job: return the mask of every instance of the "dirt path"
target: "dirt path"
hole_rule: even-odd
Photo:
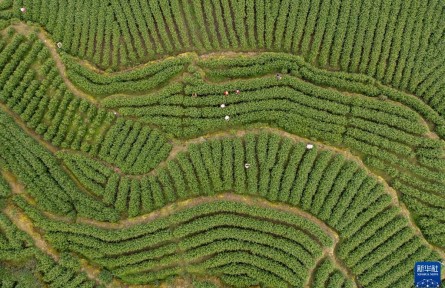
[[[1,170],[0,168],[0,176],[2,176],[7,182],[10,186],[11,187],[11,191],[15,194],[19,194],[25,197],[29,197],[28,196],[24,191],[24,186],[20,183],[18,181],[16,177],[10,172],[5,170]],[[28,201],[30,200],[28,199],[27,199]]]
[[[321,229],[333,239],[334,243],[339,242],[339,237],[336,231],[331,228],[321,220],[309,213],[295,207],[284,204],[279,204],[273,203],[258,197],[228,193],[224,193],[213,196],[202,196],[166,205],[162,208],[144,215],[119,221],[115,223],[106,222],[102,222],[90,219],[82,218],[79,217],[77,222],[91,225],[97,227],[108,229],[123,229],[135,225],[150,222],[158,218],[167,216],[181,211],[207,203],[218,201],[230,201],[237,202],[252,206],[272,209],[285,212],[299,216],[317,224]],[[53,219],[61,221],[67,221],[68,218],[55,215],[46,211],[45,214],[50,216]]]
[[[8,205],[3,211],[18,228],[23,231],[27,233],[33,239],[36,246],[38,248],[44,252],[52,257],[55,261],[59,261],[59,255],[56,250],[49,245],[39,233],[33,225],[32,220],[23,213],[18,210],[15,206]]]

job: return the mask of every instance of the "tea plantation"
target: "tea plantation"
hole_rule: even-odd
[[[445,3],[440,0],[49,0],[0,0],[0,288],[39,287],[227,287],[402,288],[415,287],[413,270],[416,261],[445,261]]]

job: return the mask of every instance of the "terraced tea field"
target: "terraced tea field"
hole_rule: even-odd
[[[436,0],[103,0],[0,0],[0,287],[250,287],[401,288],[414,287],[413,265],[418,261],[445,261],[445,2]]]

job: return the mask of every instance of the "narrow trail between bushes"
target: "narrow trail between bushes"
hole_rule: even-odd
[[[17,227],[21,230],[25,232],[34,240],[35,246],[53,258],[56,262],[59,261],[60,256],[58,252],[52,247],[50,245],[37,230],[34,226],[32,220],[26,215],[14,206],[9,204],[3,211]]]
[[[200,196],[193,198],[184,200],[169,204],[159,209],[144,215],[119,221],[115,223],[105,222],[79,217],[78,217],[76,222],[91,225],[100,228],[113,230],[124,229],[136,225],[151,222],[159,218],[168,216],[181,211],[201,205],[218,201],[229,201],[242,203],[251,206],[266,208],[289,213],[306,219],[317,224],[321,229],[333,239],[335,244],[339,241],[339,237],[336,231],[330,227],[321,220],[309,213],[304,211],[299,208],[280,203],[274,203],[258,197],[237,194],[228,192],[211,196]],[[47,212],[43,212],[48,216],[54,220],[68,222],[70,222],[67,217],[57,215]]]
[[[41,41],[50,51],[51,57],[54,61],[59,72],[65,84],[72,93],[77,96],[83,98],[88,101],[96,105],[100,103],[92,96],[85,93],[79,89],[68,79],[65,65],[60,57],[56,43],[53,42],[48,35],[48,33],[42,28],[28,25],[22,22],[12,24],[12,27],[22,34],[27,35],[32,34],[33,30],[38,29],[37,33],[38,37]]]

